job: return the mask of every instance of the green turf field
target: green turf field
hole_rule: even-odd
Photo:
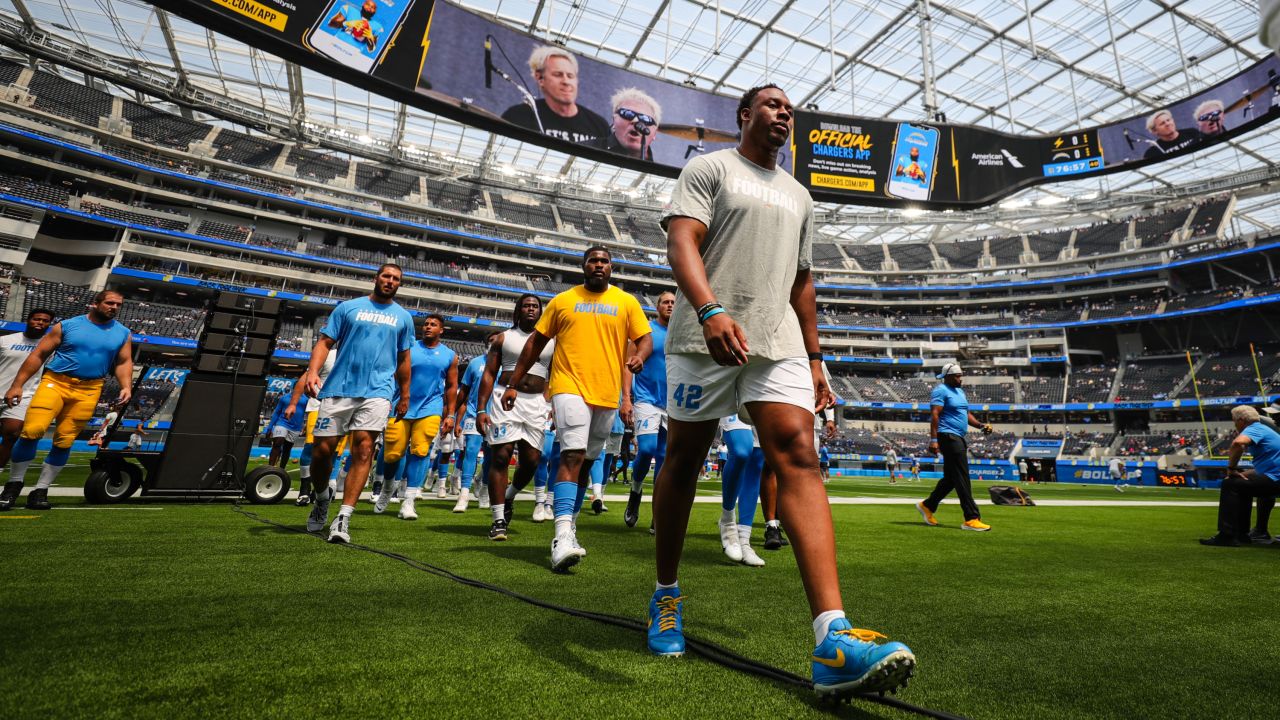
[[[0,516],[3,565],[0,717],[600,717],[816,717],[831,714],[807,695],[694,658],[659,660],[646,655],[642,635],[560,615],[411,569],[399,562],[253,521],[228,505],[133,503],[118,509],[83,510],[79,497],[54,497],[55,511],[38,514],[17,509]],[[1273,616],[1280,547],[1203,548],[1194,540],[1213,531],[1214,509],[1203,507],[1081,507],[983,508],[991,534],[959,532],[959,512],[952,503],[939,514],[944,527],[926,528],[907,505],[835,505],[842,579],[851,620],[909,644],[919,656],[919,673],[901,699],[973,718],[1273,717],[1280,692],[1280,630]],[[590,554],[568,577],[547,570],[551,524],[532,525],[523,502],[507,544],[485,540],[488,512],[449,513],[453,499],[419,502],[420,520],[411,524],[361,508],[351,524],[354,541],[412,556],[466,575],[564,605],[640,618],[653,585],[650,535],[623,526],[621,509],[580,521],[580,538]],[[796,673],[808,675],[809,617],[790,551],[762,552],[769,566],[755,570],[727,562],[718,545],[715,504],[697,504],[682,574],[687,632]],[[1035,498],[1214,500],[1217,492],[1032,486]],[[834,481],[831,495],[864,496],[886,489],[885,481]],[[301,527],[306,510],[283,505],[252,509],[267,518]],[[911,717],[869,702],[834,712],[839,717]],[[69,468],[60,486],[78,485],[85,469]],[[901,494],[915,497],[921,490],[909,483]]]

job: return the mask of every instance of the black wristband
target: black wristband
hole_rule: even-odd
[[[807,353],[808,361],[823,361],[823,353],[820,351],[817,352],[811,352]]]

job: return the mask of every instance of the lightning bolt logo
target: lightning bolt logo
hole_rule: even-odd
[[[1061,147],[1063,143],[1063,139],[1061,138],[1057,138],[1054,142],[1054,149],[1059,148]]]

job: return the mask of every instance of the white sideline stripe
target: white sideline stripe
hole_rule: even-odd
[[[1218,507],[1218,501],[1127,500],[1073,499],[1036,499],[1037,506],[1048,507]],[[828,499],[831,505],[914,505],[918,498],[861,496],[857,497],[832,497]],[[49,489],[49,495],[57,497],[79,497],[83,495],[82,489],[73,487],[54,487]],[[695,497],[694,502],[704,504],[721,503],[719,495],[700,495]],[[628,495],[605,495],[604,499],[606,503],[619,503],[625,505]],[[531,499],[534,495],[527,489],[520,494],[520,499]],[[978,505],[994,505],[989,499],[975,499]],[[419,497],[419,502],[437,500],[433,495]],[[144,509],[140,508],[59,508],[64,509]],[[371,499],[372,494],[366,491],[361,494],[362,499]],[[286,499],[296,499],[297,491],[291,491]],[[944,501],[944,506],[957,504],[952,500]],[[644,503],[651,500],[650,493],[645,494]],[[446,499],[450,502],[456,502],[456,495]]]
[[[149,511],[160,511],[164,509],[160,507],[66,507],[56,506],[52,509],[60,511],[65,510],[102,510]]]

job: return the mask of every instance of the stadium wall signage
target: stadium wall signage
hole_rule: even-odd
[[[441,0],[150,0],[153,4],[225,34],[361,88],[472,125],[592,159],[672,177],[693,157],[737,144],[736,99],[659,79],[579,55],[569,60],[539,55],[557,46]],[[1049,136],[1019,136],[973,126],[886,120],[798,110],[791,147],[782,153],[781,163],[821,201],[895,207],[942,208],[982,207],[1031,185],[1135,168],[1210,146],[1280,118],[1280,57],[1270,55],[1244,71],[1200,93],[1138,117]]]

